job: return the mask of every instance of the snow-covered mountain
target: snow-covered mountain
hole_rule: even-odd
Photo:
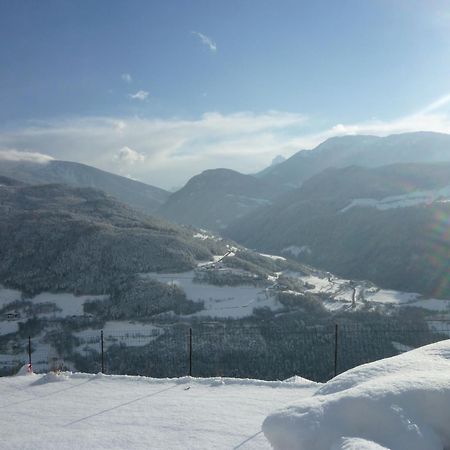
[[[159,188],[134,180],[97,169],[93,167],[78,163],[65,161],[51,160],[46,162],[36,163],[25,161],[16,161],[0,160],[0,174],[29,184],[47,184],[52,183],[65,184],[77,187],[89,187],[101,190],[115,197],[121,201],[137,209],[147,213],[152,213],[168,198],[169,192]]]
[[[216,169],[205,171],[189,180],[183,188],[171,195],[167,201],[157,212],[168,219],[180,223],[218,231],[225,229],[230,222],[263,205],[271,204],[274,198],[282,192],[278,186],[257,178],[227,169]]]
[[[246,175],[227,169],[207,170],[191,179],[184,187],[170,196],[157,212],[170,220],[180,223],[222,232],[232,223],[261,207],[277,204],[280,195],[299,187],[310,178],[329,168],[344,168],[354,165],[371,168],[398,163],[432,163],[450,161],[450,135],[427,132],[417,132],[382,137],[370,136],[349,136],[330,138],[312,150],[301,151],[284,161],[279,157],[275,158],[275,163],[256,175]]]
[[[192,232],[173,225],[164,220],[143,215],[103,192],[92,188],[77,188],[64,185],[38,185],[0,186],[0,278],[0,282],[32,294],[44,291],[66,291],[91,294],[109,292],[118,279],[138,272],[168,270],[188,270],[196,267],[196,260],[212,258],[212,249],[221,245],[214,243],[211,249],[210,242],[195,239]]]
[[[353,165],[365,167],[375,167],[397,163],[433,162],[450,161],[450,135],[446,134],[429,132],[414,132],[381,137],[360,135],[337,137],[330,138],[311,150],[301,150],[282,163],[267,168],[258,174],[259,178],[290,188],[299,187],[303,182],[327,168],[341,168]]]
[[[414,342],[434,333],[424,320],[427,314],[446,314],[449,302],[381,290],[370,283],[345,280],[279,256],[261,254],[204,231],[173,225],[162,220],[144,216],[100,191],[59,185],[24,185],[9,182],[0,188],[0,284],[0,372],[8,373],[26,358],[25,336],[32,336],[36,368],[49,368],[52,353],[65,362],[65,367],[98,371],[100,329],[104,331],[108,370],[114,373],[149,374],[156,376],[174,376],[186,373],[186,331],[191,327],[195,335],[197,375],[216,373],[272,379],[294,373],[301,367],[308,370],[304,375],[320,380],[329,378],[333,366],[316,361],[322,351],[329,351],[334,333],[314,334],[312,339],[304,340],[311,327],[331,328],[337,319],[369,329],[375,323],[390,324],[398,335],[375,341],[376,349],[355,352],[353,359],[346,362],[350,367],[369,354],[394,355],[399,351],[394,341],[406,347],[412,343],[411,336],[398,331],[414,326],[425,330],[425,334],[414,338]],[[306,365],[296,356],[301,351],[307,359],[318,363]],[[420,312],[409,313],[405,307],[420,307]],[[157,364],[142,364],[146,361],[161,361]],[[211,353],[217,359],[211,363]]]
[[[449,265],[448,252],[447,218],[450,214],[450,163],[437,163],[433,164],[400,164],[375,168],[350,167],[342,169],[329,169],[305,182],[301,188],[292,191],[279,198],[276,204],[256,210],[230,226],[226,231],[227,235],[246,246],[266,252],[286,255],[349,278],[370,280],[386,288],[408,291],[415,291],[429,295],[445,297],[450,295],[450,284],[445,274]]]

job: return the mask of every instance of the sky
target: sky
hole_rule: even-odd
[[[287,157],[302,149],[310,149],[331,136],[349,134],[387,134],[422,130],[450,132],[450,2],[446,0],[227,0],[165,1],[143,0],[0,0],[0,158],[47,160],[51,158],[80,162],[168,189],[181,186],[192,176],[208,168],[226,167],[246,173],[254,173],[264,168],[279,154]]]

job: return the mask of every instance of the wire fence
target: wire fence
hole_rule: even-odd
[[[398,354],[428,344],[450,338],[450,322],[435,322],[420,328],[396,328],[379,326],[335,324],[324,326],[304,327],[297,330],[288,330],[278,327],[238,327],[221,325],[212,327],[179,325],[167,327],[143,326],[138,330],[88,330],[77,332],[55,332],[40,336],[10,339],[3,337],[0,343],[0,375],[11,375],[24,365],[31,363],[35,372],[46,372],[52,370],[68,370],[95,373],[142,375],[156,377],[177,377],[189,375],[200,377],[214,377],[219,376],[273,380],[284,379],[297,375],[316,381],[326,381],[337,374],[359,365]]]

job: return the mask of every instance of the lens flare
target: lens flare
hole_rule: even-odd
[[[434,210],[433,219],[429,229],[427,247],[427,257],[435,273],[436,284],[433,290],[433,296],[440,297],[447,295],[450,289],[450,269],[449,265],[450,259],[450,210],[446,206],[444,210],[442,207]]]

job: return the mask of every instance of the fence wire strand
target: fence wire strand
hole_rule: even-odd
[[[415,328],[394,329],[390,327],[375,326],[339,325],[336,333],[335,326],[305,327],[296,331],[286,331],[278,327],[236,327],[218,326],[213,329],[199,325],[191,327],[192,339],[190,343],[188,325],[162,330],[150,325],[146,330],[144,325],[141,330],[103,330],[103,356],[101,331],[92,330],[70,333],[49,333],[44,337],[31,337],[31,358],[34,371],[65,370],[96,373],[102,370],[109,374],[142,375],[156,377],[178,377],[190,374],[199,377],[226,377],[255,378],[271,380],[284,379],[297,375],[316,381],[326,381],[338,373],[345,371],[361,364],[396,355],[424,345],[446,339],[450,336],[450,323],[443,323],[425,328]],[[28,339],[10,340],[3,339],[0,354],[0,375],[11,375],[28,362]]]

